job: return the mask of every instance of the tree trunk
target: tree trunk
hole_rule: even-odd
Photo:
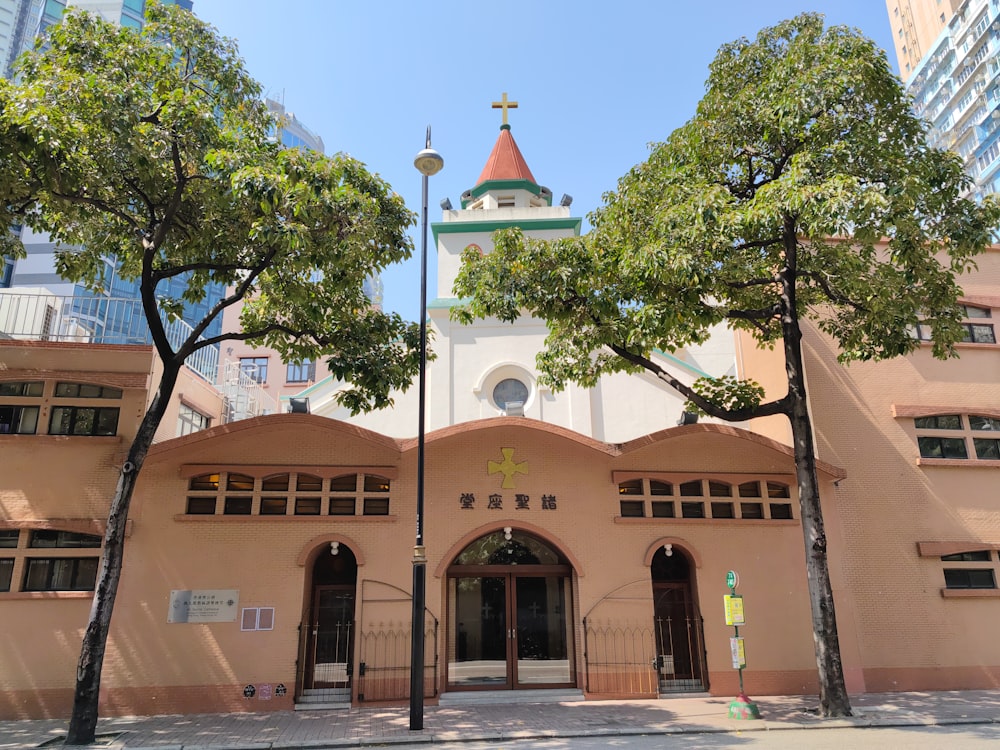
[[[807,577],[820,692],[820,716],[839,717],[851,716],[852,712],[844,678],[832,589],[830,581],[827,552],[828,548],[821,507],[813,434],[807,399],[801,345],[801,329],[797,315],[794,288],[794,253],[790,273],[783,274],[785,311],[782,322],[785,363],[790,399],[788,415],[791,425],[801,519],[805,545]]]
[[[104,540],[102,561],[78,663],[72,712],[65,745],[87,745],[95,742],[98,714],[101,672],[124,556],[125,531],[129,508],[136,480],[175,387],[180,366],[166,361],[157,392],[143,418],[123,465],[110,508]]]

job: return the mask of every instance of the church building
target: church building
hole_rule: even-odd
[[[530,236],[550,238],[579,234],[582,221],[535,179],[505,120],[500,132],[478,179],[432,227],[438,255],[438,296],[427,309],[435,357],[428,365],[423,537],[427,560],[423,686],[426,701],[496,700],[531,690],[541,699],[654,698],[693,692],[735,696],[738,684],[723,600],[735,571],[744,604],[745,687],[750,695],[815,693],[817,681],[794,464],[787,423],[777,417],[730,425],[683,412],[684,400],[647,375],[606,376],[596,388],[553,392],[539,383],[535,360],[547,332],[542,320],[451,322],[451,290],[464,248],[490,253],[495,229],[519,225]],[[125,562],[105,663],[101,698],[104,715],[273,710],[407,701],[410,681],[411,582],[417,505],[417,388],[398,395],[393,408],[351,418],[334,400],[343,384],[326,377],[291,397],[310,408],[237,421],[158,441],[148,454],[131,507]],[[896,361],[841,366],[831,341],[809,328],[804,345],[843,659],[850,692],[997,687],[1000,653],[992,626],[1000,612],[1000,508],[995,487],[1000,461],[1000,354],[991,319],[1000,306],[1000,248],[991,248],[964,284],[969,336],[958,360],[938,362],[927,347]],[[0,340],[0,593],[0,718],[67,717],[109,499],[149,391],[149,347],[89,349],[57,342]],[[707,344],[659,357],[685,383],[706,375],[750,377],[778,396],[785,391],[781,356],[721,327]],[[89,409],[103,427],[59,430]],[[183,404],[196,396],[191,385],[178,395]]]

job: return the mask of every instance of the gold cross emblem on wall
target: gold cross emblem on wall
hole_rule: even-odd
[[[492,108],[502,110],[502,124],[508,124],[508,109],[518,108],[518,102],[514,101],[508,101],[506,92],[503,92],[501,101],[492,103]]]
[[[504,458],[503,462],[488,461],[488,475],[502,473],[504,477],[501,487],[505,489],[511,489],[515,488],[514,475],[518,473],[528,475],[528,465],[526,461],[515,463],[512,458],[515,450],[514,448],[502,448],[501,452]]]

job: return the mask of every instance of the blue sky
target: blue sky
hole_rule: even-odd
[[[402,0],[194,0],[197,15],[237,41],[251,75],[325,141],[327,153],[348,152],[386,179],[414,211],[420,210],[420,177],[411,160],[422,147],[427,124],[433,127],[433,146],[444,156],[445,168],[430,180],[429,218],[440,221],[439,200],[448,196],[457,207],[460,193],[473,186],[499,133],[500,113],[489,106],[505,92],[520,105],[509,117],[513,135],[537,181],[551,189],[557,201],[564,192],[573,196],[572,215],[585,217],[632,166],[646,158],[650,142],[662,140],[691,117],[703,92],[708,66],[720,45],[805,11],[823,12],[828,23],[855,26],[886,50],[894,70],[896,66],[885,5],[879,0],[721,0],[712,3],[675,0],[550,0],[526,3],[499,3]],[[419,317],[419,260],[414,259],[383,274],[386,307],[413,321]],[[428,296],[450,296],[450,290],[436,290],[435,254],[431,237]]]

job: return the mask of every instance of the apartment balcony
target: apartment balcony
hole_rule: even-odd
[[[54,295],[42,289],[0,289],[0,338],[26,340],[127,345],[150,345],[152,340],[140,300],[132,298],[91,297]],[[199,350],[190,356],[185,363],[190,369],[213,385],[218,378],[219,347],[210,346]],[[192,328],[182,320],[170,320],[161,311],[161,317],[170,345],[176,348],[190,335]]]

